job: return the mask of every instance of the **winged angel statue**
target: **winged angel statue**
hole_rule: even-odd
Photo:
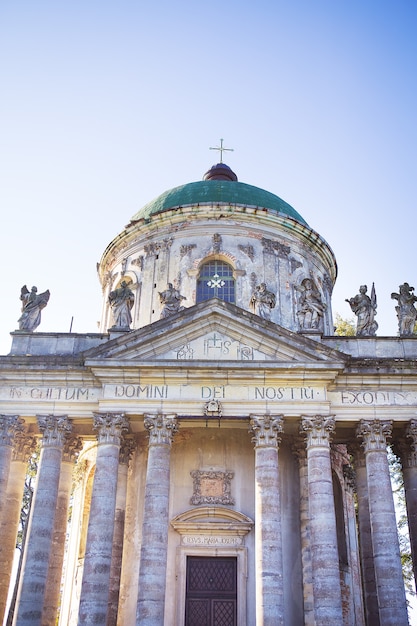
[[[50,292],[47,290],[39,295],[37,292],[37,287],[33,286],[30,292],[25,284],[21,289],[20,299],[22,302],[22,314],[18,321],[19,325],[19,330],[31,332],[35,330],[39,325],[41,321],[41,310],[46,307],[50,297]]]

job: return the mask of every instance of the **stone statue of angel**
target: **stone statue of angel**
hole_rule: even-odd
[[[41,321],[41,310],[46,307],[50,297],[50,293],[49,290],[39,294],[37,292],[37,287],[33,286],[30,292],[26,285],[21,288],[20,300],[22,301],[22,314],[18,320],[19,326],[19,330],[31,332],[35,330],[39,325]]]
[[[414,334],[414,327],[417,317],[417,311],[414,306],[414,303],[417,302],[417,298],[414,294],[414,287],[412,287],[406,282],[399,286],[399,293],[393,292],[390,297],[397,300],[398,304],[395,308],[397,313],[399,328],[399,332],[400,336],[410,336]]]

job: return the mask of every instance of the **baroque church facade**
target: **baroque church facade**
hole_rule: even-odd
[[[408,620],[387,451],[391,442],[401,459],[413,556],[417,542],[417,340],[412,331],[415,322],[414,293],[406,282],[395,295],[400,328],[398,337],[376,337],[375,300],[364,285],[350,303],[357,317],[356,337],[334,336],[331,297],[338,270],[332,249],[291,206],[274,194],[238,181],[232,170],[221,161],[206,173],[203,180],[172,188],[141,209],[107,247],[97,268],[104,296],[100,332],[88,334],[37,331],[49,294],[23,289],[19,330],[12,333],[11,353],[0,357],[0,616],[5,615],[28,455],[40,444],[40,460],[13,623],[18,626],[134,625],[159,626],[406,626]]]

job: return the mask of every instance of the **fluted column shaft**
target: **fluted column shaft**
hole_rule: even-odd
[[[63,446],[65,437],[71,430],[71,424],[66,416],[45,415],[37,417],[39,428],[42,433],[41,453],[34,497],[30,516],[22,578],[19,591],[18,608],[15,617],[14,624],[18,626],[41,626],[49,560],[52,547],[52,540]]]
[[[94,413],[94,428],[97,432],[98,446],[87,535],[83,575],[78,620],[78,626],[106,624],[108,607],[110,571],[113,536],[120,443],[122,434],[128,427],[128,422],[123,414],[106,414]]]
[[[17,432],[21,432],[23,429],[23,420],[17,416],[0,415],[0,519],[4,515],[4,511],[7,506],[6,494],[12,456],[14,438]]]
[[[278,457],[278,447],[281,440],[283,417],[266,415],[260,416],[252,415],[250,422],[251,426],[250,430],[253,435],[252,440],[255,444],[255,534],[256,618],[257,623],[266,626],[279,625],[284,623],[282,543],[281,514]]]
[[[307,434],[307,450],[309,501],[311,552],[313,575],[314,607],[316,626],[324,626],[343,623],[338,548],[330,452],[330,437],[335,427],[335,422],[332,416],[317,416],[311,417],[303,416],[301,424],[301,431]]]
[[[1,520],[0,531],[0,623],[3,623],[8,594],[15,555],[16,543],[23,497],[27,467],[29,456],[36,446],[36,439],[19,432],[15,434],[13,452],[13,456],[10,468],[10,473],[6,491],[7,513]]]
[[[380,622],[381,626],[407,626],[408,620],[397,530],[394,505],[387,454],[387,437],[391,437],[391,422],[376,419],[371,421],[362,420],[357,429],[357,435],[362,439],[365,452],[371,529]]]
[[[136,624],[151,626],[164,626],[164,616],[167,554],[168,542],[169,513],[170,457],[172,438],[178,427],[176,417],[159,414],[145,416],[145,427],[149,433],[149,445],[145,492],[141,555],[139,575],[139,588]]]
[[[354,455],[355,465],[355,478],[357,495],[359,539],[359,547],[361,563],[364,601],[367,624],[374,626],[380,626],[377,591],[376,586],[374,560],[370,519],[369,502],[365,456],[363,450],[358,443],[350,448]]]
[[[46,589],[42,617],[42,626],[55,626],[56,622],[61,590],[62,570],[64,560],[69,504],[72,482],[72,473],[75,459],[82,446],[82,442],[80,438],[76,437],[68,437],[65,442],[64,445],[57,499],[51,556],[50,556]]]
[[[128,468],[129,462],[134,449],[134,441],[130,439],[123,439],[121,445],[119,459],[118,480],[116,494],[116,504],[113,543],[111,562],[109,599],[108,608],[107,626],[116,626],[118,614],[118,605],[119,599],[123,549],[126,505]]]

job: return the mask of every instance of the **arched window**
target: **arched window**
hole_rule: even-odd
[[[207,300],[213,297],[216,297],[225,301],[235,303],[235,281],[233,275],[233,268],[228,264],[222,261],[216,260],[210,260],[201,267],[199,277],[197,283],[197,292],[196,301],[199,302]]]

